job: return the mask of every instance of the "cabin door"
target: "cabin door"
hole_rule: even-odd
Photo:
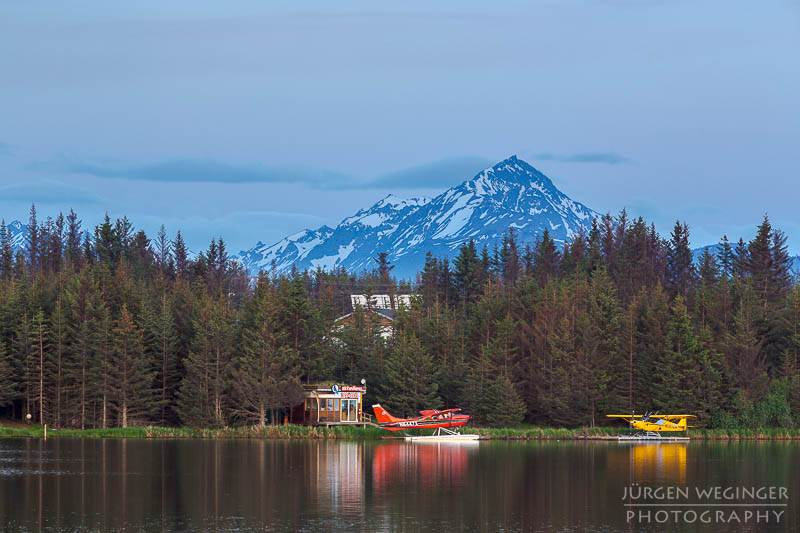
[[[353,399],[342,399],[342,421],[357,422],[357,400]]]

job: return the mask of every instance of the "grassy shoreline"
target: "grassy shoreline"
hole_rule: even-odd
[[[82,430],[68,429],[60,430],[48,429],[47,436],[53,438],[138,438],[144,439],[161,438],[222,439],[300,439],[323,440],[378,440],[382,438],[402,436],[373,427],[336,427],[330,428],[288,425],[290,426],[243,427],[208,429],[177,427],[151,427],[92,429]],[[629,433],[627,428],[604,427],[575,429],[531,427],[515,428],[475,428],[467,428],[467,433],[476,433],[487,439],[496,440],[585,440],[595,437],[614,436]],[[759,429],[695,429],[685,434],[694,440],[724,441],[733,440],[800,440],[800,429],[788,428],[763,428]],[[20,437],[43,438],[44,429],[37,425],[10,427],[0,425],[0,437]],[[408,434],[428,434],[419,430],[409,430]]]

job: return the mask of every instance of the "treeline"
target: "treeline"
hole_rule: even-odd
[[[367,405],[378,400],[401,415],[429,407],[462,407],[482,424],[509,425],[524,421],[543,425],[574,426],[602,424],[606,412],[688,412],[697,414],[701,425],[712,427],[796,427],[800,417],[800,379],[798,372],[800,289],[793,276],[785,236],[764,218],[753,241],[730,244],[726,238],[694,264],[687,225],[678,222],[667,240],[641,219],[607,216],[561,248],[546,233],[535,243],[519,243],[511,229],[499,247],[478,249],[473,241],[464,245],[452,262],[428,255],[424,268],[411,283],[394,280],[386,254],[379,254],[372,272],[263,272],[253,280],[228,256],[223,239],[214,240],[204,252],[190,255],[180,233],[169,239],[163,226],[153,240],[125,219],[108,219],[88,233],[75,213],[40,222],[32,208],[24,250],[14,254],[5,222],[0,227],[0,412],[60,427],[91,428],[150,424],[213,427],[250,423],[276,423],[301,397],[301,383],[368,383]],[[350,294],[403,294],[416,293],[411,307],[394,310],[393,335],[385,337],[380,315],[358,308],[346,322],[335,320],[350,311]]]

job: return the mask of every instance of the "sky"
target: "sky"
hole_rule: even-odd
[[[598,211],[643,216],[667,236],[677,218],[689,224],[695,247],[715,242],[722,236],[750,238],[765,213],[788,235],[791,251],[800,254],[800,4],[796,0],[748,1],[553,0],[516,2],[249,2],[71,2],[68,10],[31,2],[5,2],[0,14],[0,218],[26,220],[32,201],[42,217],[74,209],[90,228],[107,213],[113,218],[125,216],[152,235],[162,223],[171,235],[180,229],[194,250],[205,249],[212,238],[223,237],[234,252],[302,230],[331,225],[391,193],[403,197],[435,195],[514,153],[547,174],[564,193]]]

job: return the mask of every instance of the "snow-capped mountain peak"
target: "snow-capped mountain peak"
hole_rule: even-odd
[[[14,220],[6,225],[6,229],[8,233],[11,246],[14,251],[22,250],[25,244],[28,232],[28,226],[17,220]]]
[[[425,197],[415,197],[407,199],[403,199],[393,194],[389,194],[374,205],[373,208],[382,208],[388,206],[396,209],[408,206],[414,206],[418,207],[424,205],[430,201],[430,199]]]
[[[549,178],[521,159],[513,155],[432,199],[422,198],[402,199],[390,193],[372,206],[344,219],[336,228],[323,227],[317,230],[305,230],[269,246],[260,244],[250,250],[241,252],[240,258],[252,274],[269,267],[274,262],[278,271],[288,271],[293,265],[300,270],[306,269],[343,267],[355,271],[373,268],[373,258],[380,252],[386,251],[396,268],[393,273],[402,277],[411,276],[423,266],[425,253],[429,251],[438,256],[454,257],[462,244],[473,238],[479,245],[494,246],[512,226],[522,241],[532,241],[547,229],[556,242],[563,242],[573,237],[582,225],[587,228],[598,213],[569,198],[556,188]]]

